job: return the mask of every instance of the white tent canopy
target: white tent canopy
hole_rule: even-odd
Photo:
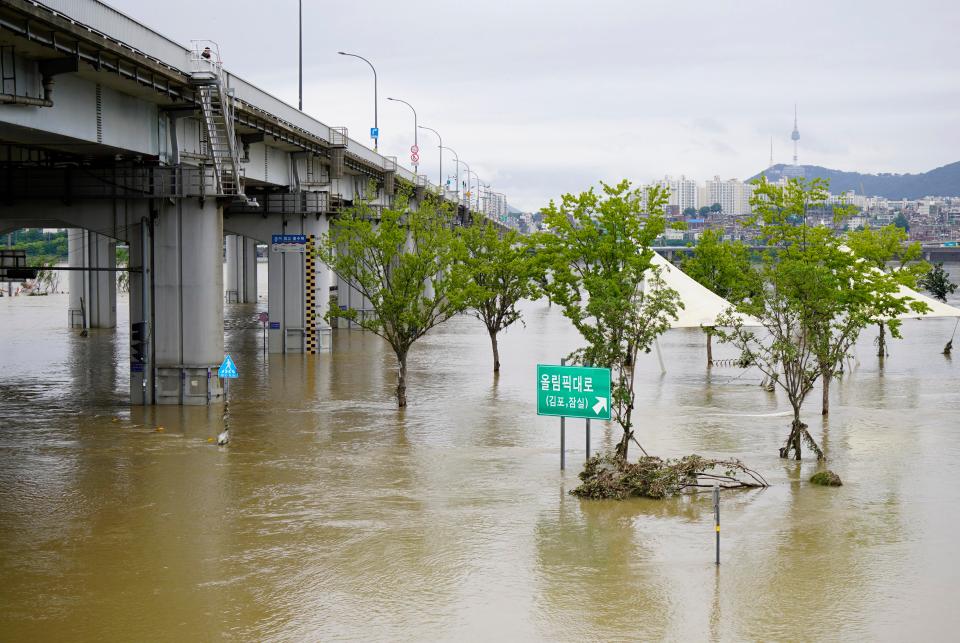
[[[730,302],[711,291],[683,272],[658,253],[654,252],[651,264],[661,269],[661,277],[667,286],[677,291],[684,308],[678,311],[678,319],[671,321],[671,328],[695,328],[716,326],[716,318],[732,306]],[[743,314],[744,324],[748,326],[761,326],[760,321]],[[644,288],[648,287],[645,277]]]
[[[731,303],[700,284],[671,263],[658,253],[654,252],[651,264],[661,269],[661,277],[667,286],[677,291],[684,308],[678,311],[678,319],[672,321],[670,328],[692,328],[716,326],[716,317],[731,307]],[[949,305],[900,285],[898,296],[925,303],[930,307],[929,311],[922,313],[910,311],[895,317],[900,320],[942,317],[960,317],[960,308]],[[761,326],[761,322],[750,316],[742,315],[745,326]],[[644,288],[648,287],[645,277]]]
[[[910,310],[900,315],[890,318],[899,320],[941,317],[960,317],[960,308],[954,307],[922,294],[905,286],[899,285],[898,298],[902,299],[906,298],[925,303],[931,308],[927,312],[919,313]],[[842,244],[841,249],[846,252],[854,252],[847,246]],[[881,272],[880,268],[874,267],[874,272]]]
[[[908,297],[913,300],[925,303],[930,307],[930,310],[920,313],[911,310],[895,317],[899,320],[944,317],[960,317],[960,309],[919,293],[905,286],[899,286],[898,297],[902,299]]]

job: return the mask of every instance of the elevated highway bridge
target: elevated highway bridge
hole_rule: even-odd
[[[413,208],[429,196],[453,203],[461,224],[477,214],[447,191],[350,138],[346,128],[326,125],[234,75],[220,64],[215,45],[205,58],[202,42],[186,48],[96,0],[0,0],[0,233],[26,227],[69,227],[70,266],[85,269],[70,273],[69,325],[114,328],[116,319],[115,246],[118,241],[130,244],[130,318],[132,338],[130,397],[133,404],[209,404],[223,396],[215,371],[223,355],[223,301],[256,302],[256,243],[270,244],[275,235],[303,235],[310,244],[327,232],[339,209],[366,198],[376,207],[391,206],[399,189],[411,191]],[[302,252],[269,252],[269,351],[311,353],[330,348],[330,329],[323,320],[332,294],[340,304],[364,307],[360,295]],[[222,270],[225,236],[227,265],[226,290]]]

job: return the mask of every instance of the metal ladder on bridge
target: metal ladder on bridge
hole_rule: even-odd
[[[204,41],[195,41],[193,61],[192,84],[196,87],[205,127],[204,131],[209,153],[212,159],[217,185],[217,192],[221,195],[243,195],[243,187],[241,179],[239,149],[236,141],[234,128],[233,97],[230,90],[226,88],[218,46],[214,51],[208,47],[201,51],[200,45]],[[204,56],[205,51],[210,57]]]

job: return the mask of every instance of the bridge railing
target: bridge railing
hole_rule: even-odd
[[[9,180],[8,198],[68,198],[72,199],[105,198],[146,199],[179,197],[216,197],[216,177],[212,166],[161,166],[150,167],[136,166],[108,168],[66,167],[33,167],[10,163],[0,165],[0,170]]]

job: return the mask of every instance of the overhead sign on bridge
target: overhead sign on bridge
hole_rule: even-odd
[[[277,235],[272,235],[271,250],[274,252],[289,253],[287,252],[300,253],[304,253],[307,240],[307,236],[302,234],[279,234]]]

